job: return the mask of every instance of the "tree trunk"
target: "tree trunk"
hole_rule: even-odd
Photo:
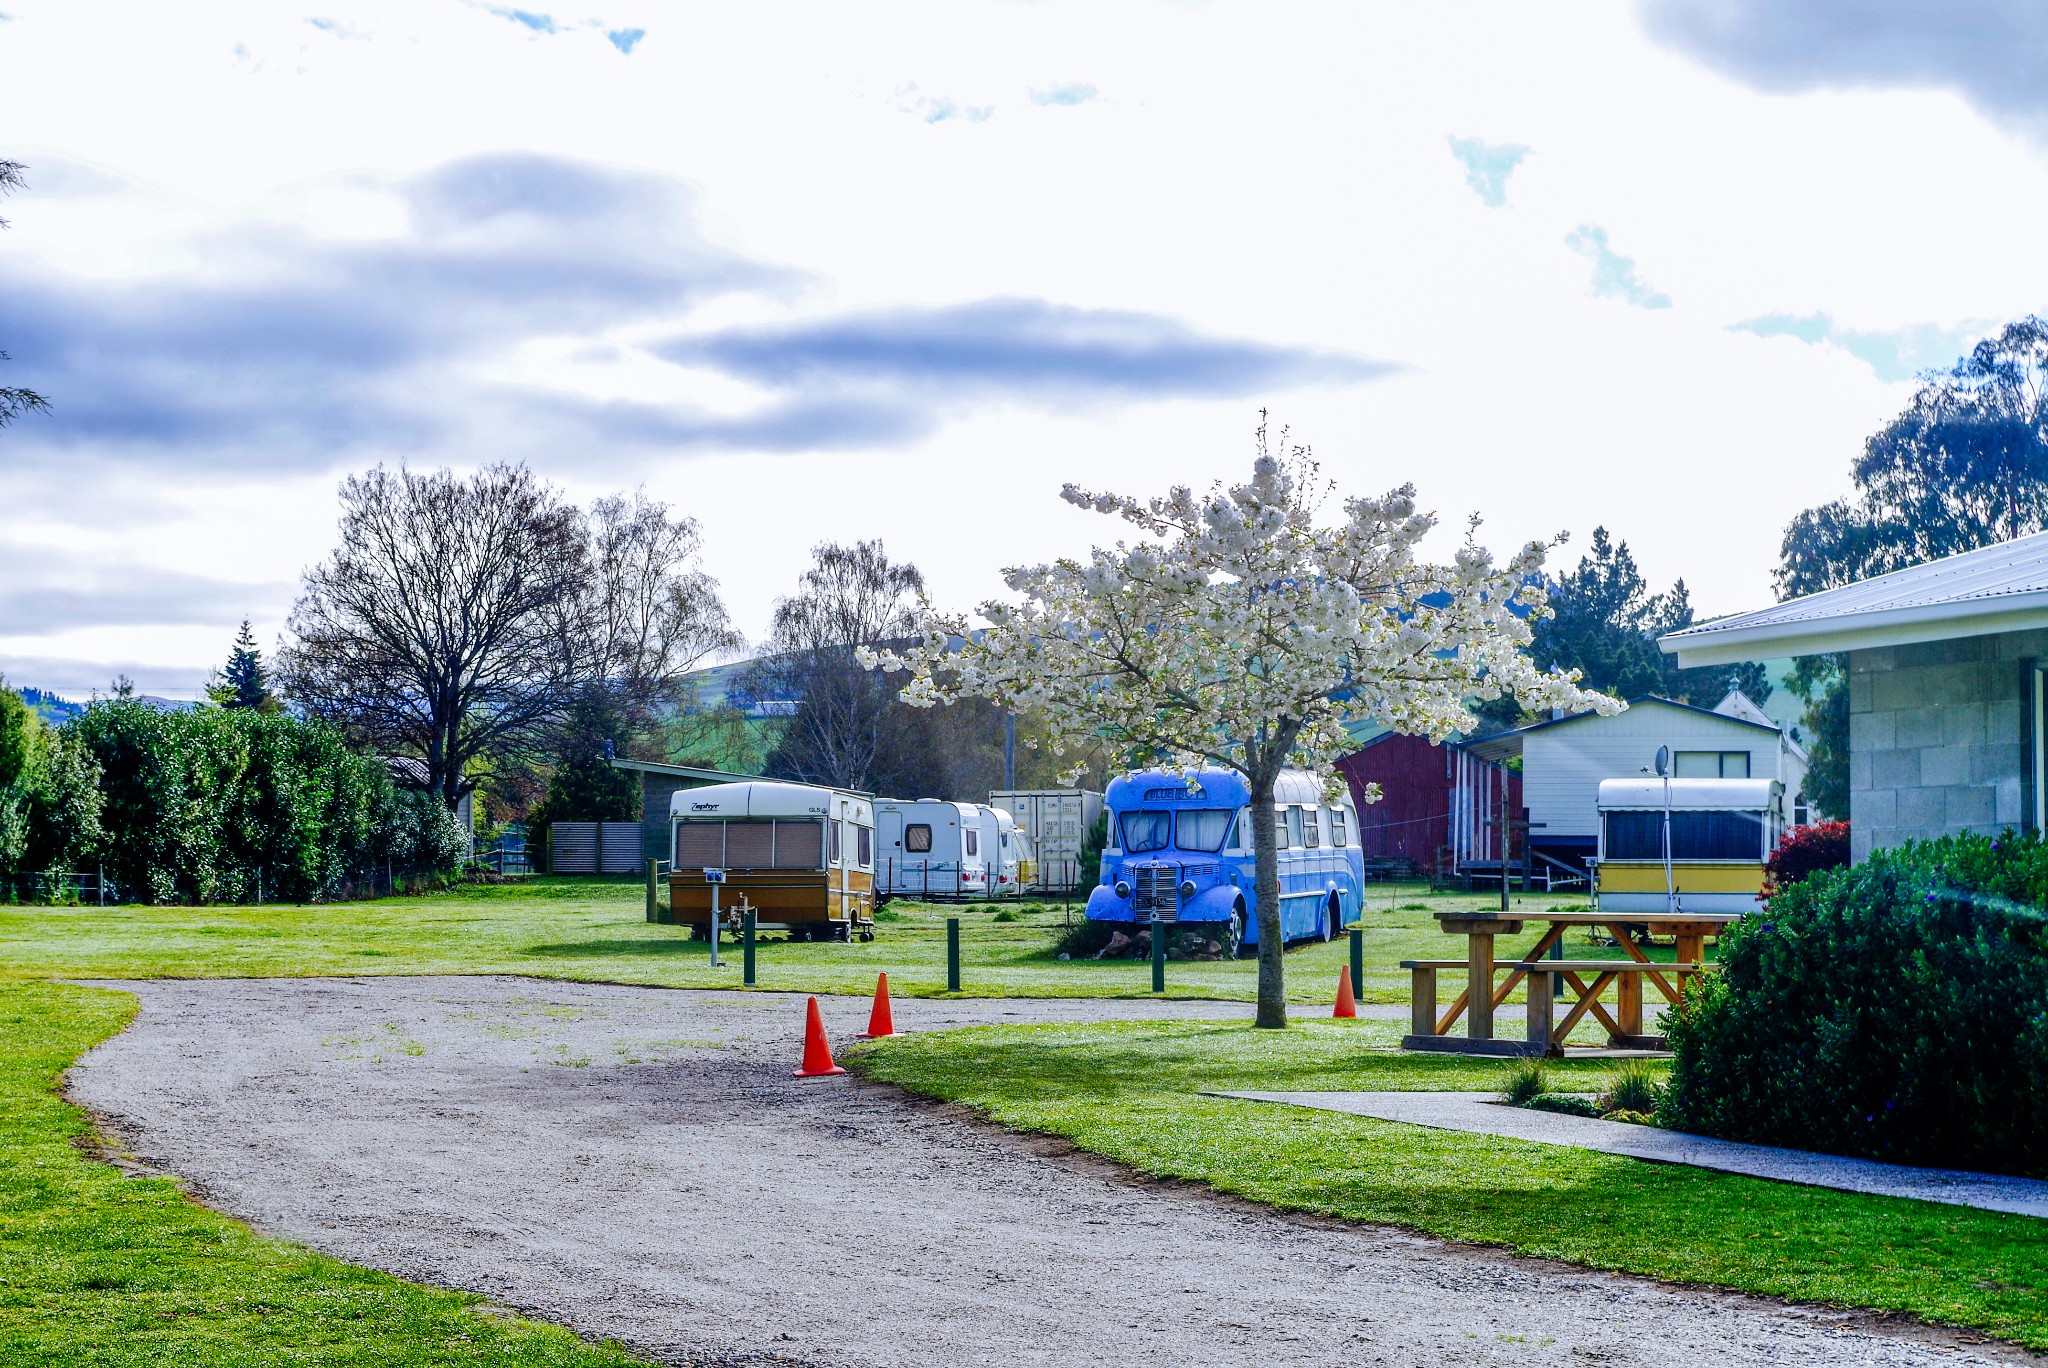
[[[1278,884],[1275,809],[1276,770],[1249,777],[1253,846],[1255,857],[1254,901],[1258,930],[1258,988],[1255,1028],[1285,1028],[1287,1021],[1283,958],[1284,949]]]

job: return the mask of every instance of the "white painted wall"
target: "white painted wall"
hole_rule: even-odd
[[[1654,756],[1661,745],[1680,750],[1749,751],[1752,778],[1775,778],[1784,784],[1785,817],[1789,820],[1792,799],[1804,781],[1806,764],[1785,737],[1729,718],[1645,700],[1612,717],[1587,716],[1528,733],[1523,740],[1523,794],[1531,822],[1544,824],[1535,833],[1537,839],[1598,834],[1597,792],[1600,781],[1654,772]]]

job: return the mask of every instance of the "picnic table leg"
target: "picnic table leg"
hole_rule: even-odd
[[[1643,983],[1640,974],[1623,974],[1616,981],[1616,1017],[1620,1036],[1641,1036],[1643,1032]]]
[[[1696,933],[1676,935],[1676,962],[1681,963],[1695,963],[1704,965],[1702,936]],[[1673,973],[1678,996],[1678,1007],[1683,1009],[1689,975]]]
[[[1476,1040],[1493,1038],[1493,934],[1476,931],[1469,936],[1468,985],[1468,1038]]]
[[[1437,970],[1433,968],[1416,968],[1411,971],[1411,1035],[1430,1036],[1438,1034],[1436,1014],[1437,988]]]
[[[1547,1054],[1551,1049],[1555,999],[1553,988],[1553,974],[1539,969],[1532,969],[1527,975],[1527,1038],[1531,1046]]]

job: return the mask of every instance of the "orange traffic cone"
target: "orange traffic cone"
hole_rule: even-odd
[[[814,995],[808,999],[804,1047],[802,1066],[794,1073],[795,1077],[815,1077],[842,1074],[846,1071],[834,1063],[824,1030],[817,1000]]]
[[[894,1035],[892,1006],[890,998],[886,973],[879,973],[867,1030],[861,1038],[870,1039]]]
[[[1345,965],[1341,968],[1333,1015],[1334,1019],[1345,1019],[1356,1018],[1357,1014],[1349,966]]]

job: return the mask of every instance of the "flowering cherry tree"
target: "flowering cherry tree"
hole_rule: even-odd
[[[1185,768],[1211,762],[1244,773],[1263,819],[1252,822],[1259,962],[1257,1026],[1286,1025],[1273,803],[1275,780],[1289,766],[1313,770],[1334,785],[1334,761],[1352,748],[1343,724],[1365,718],[1436,742],[1471,724],[1465,701],[1511,695],[1530,709],[1616,712],[1621,703],[1578,687],[1578,672],[1543,674],[1529,660],[1530,618],[1549,612],[1537,574],[1554,543],[1532,542],[1502,563],[1468,536],[1451,564],[1426,563],[1416,550],[1437,519],[1417,509],[1412,485],[1376,498],[1343,499],[1340,517],[1321,515],[1331,492],[1306,448],[1270,444],[1262,420],[1250,482],[1198,494],[1183,486],[1150,501],[1065,486],[1067,502],[1130,522],[1146,539],[1092,552],[1089,559],[1007,570],[1004,579],[1018,600],[982,604],[986,628],[926,607],[917,646],[866,654],[868,664],[910,673],[902,698],[926,706],[976,696],[1044,718],[1053,752],[1104,739],[1131,764]]]

